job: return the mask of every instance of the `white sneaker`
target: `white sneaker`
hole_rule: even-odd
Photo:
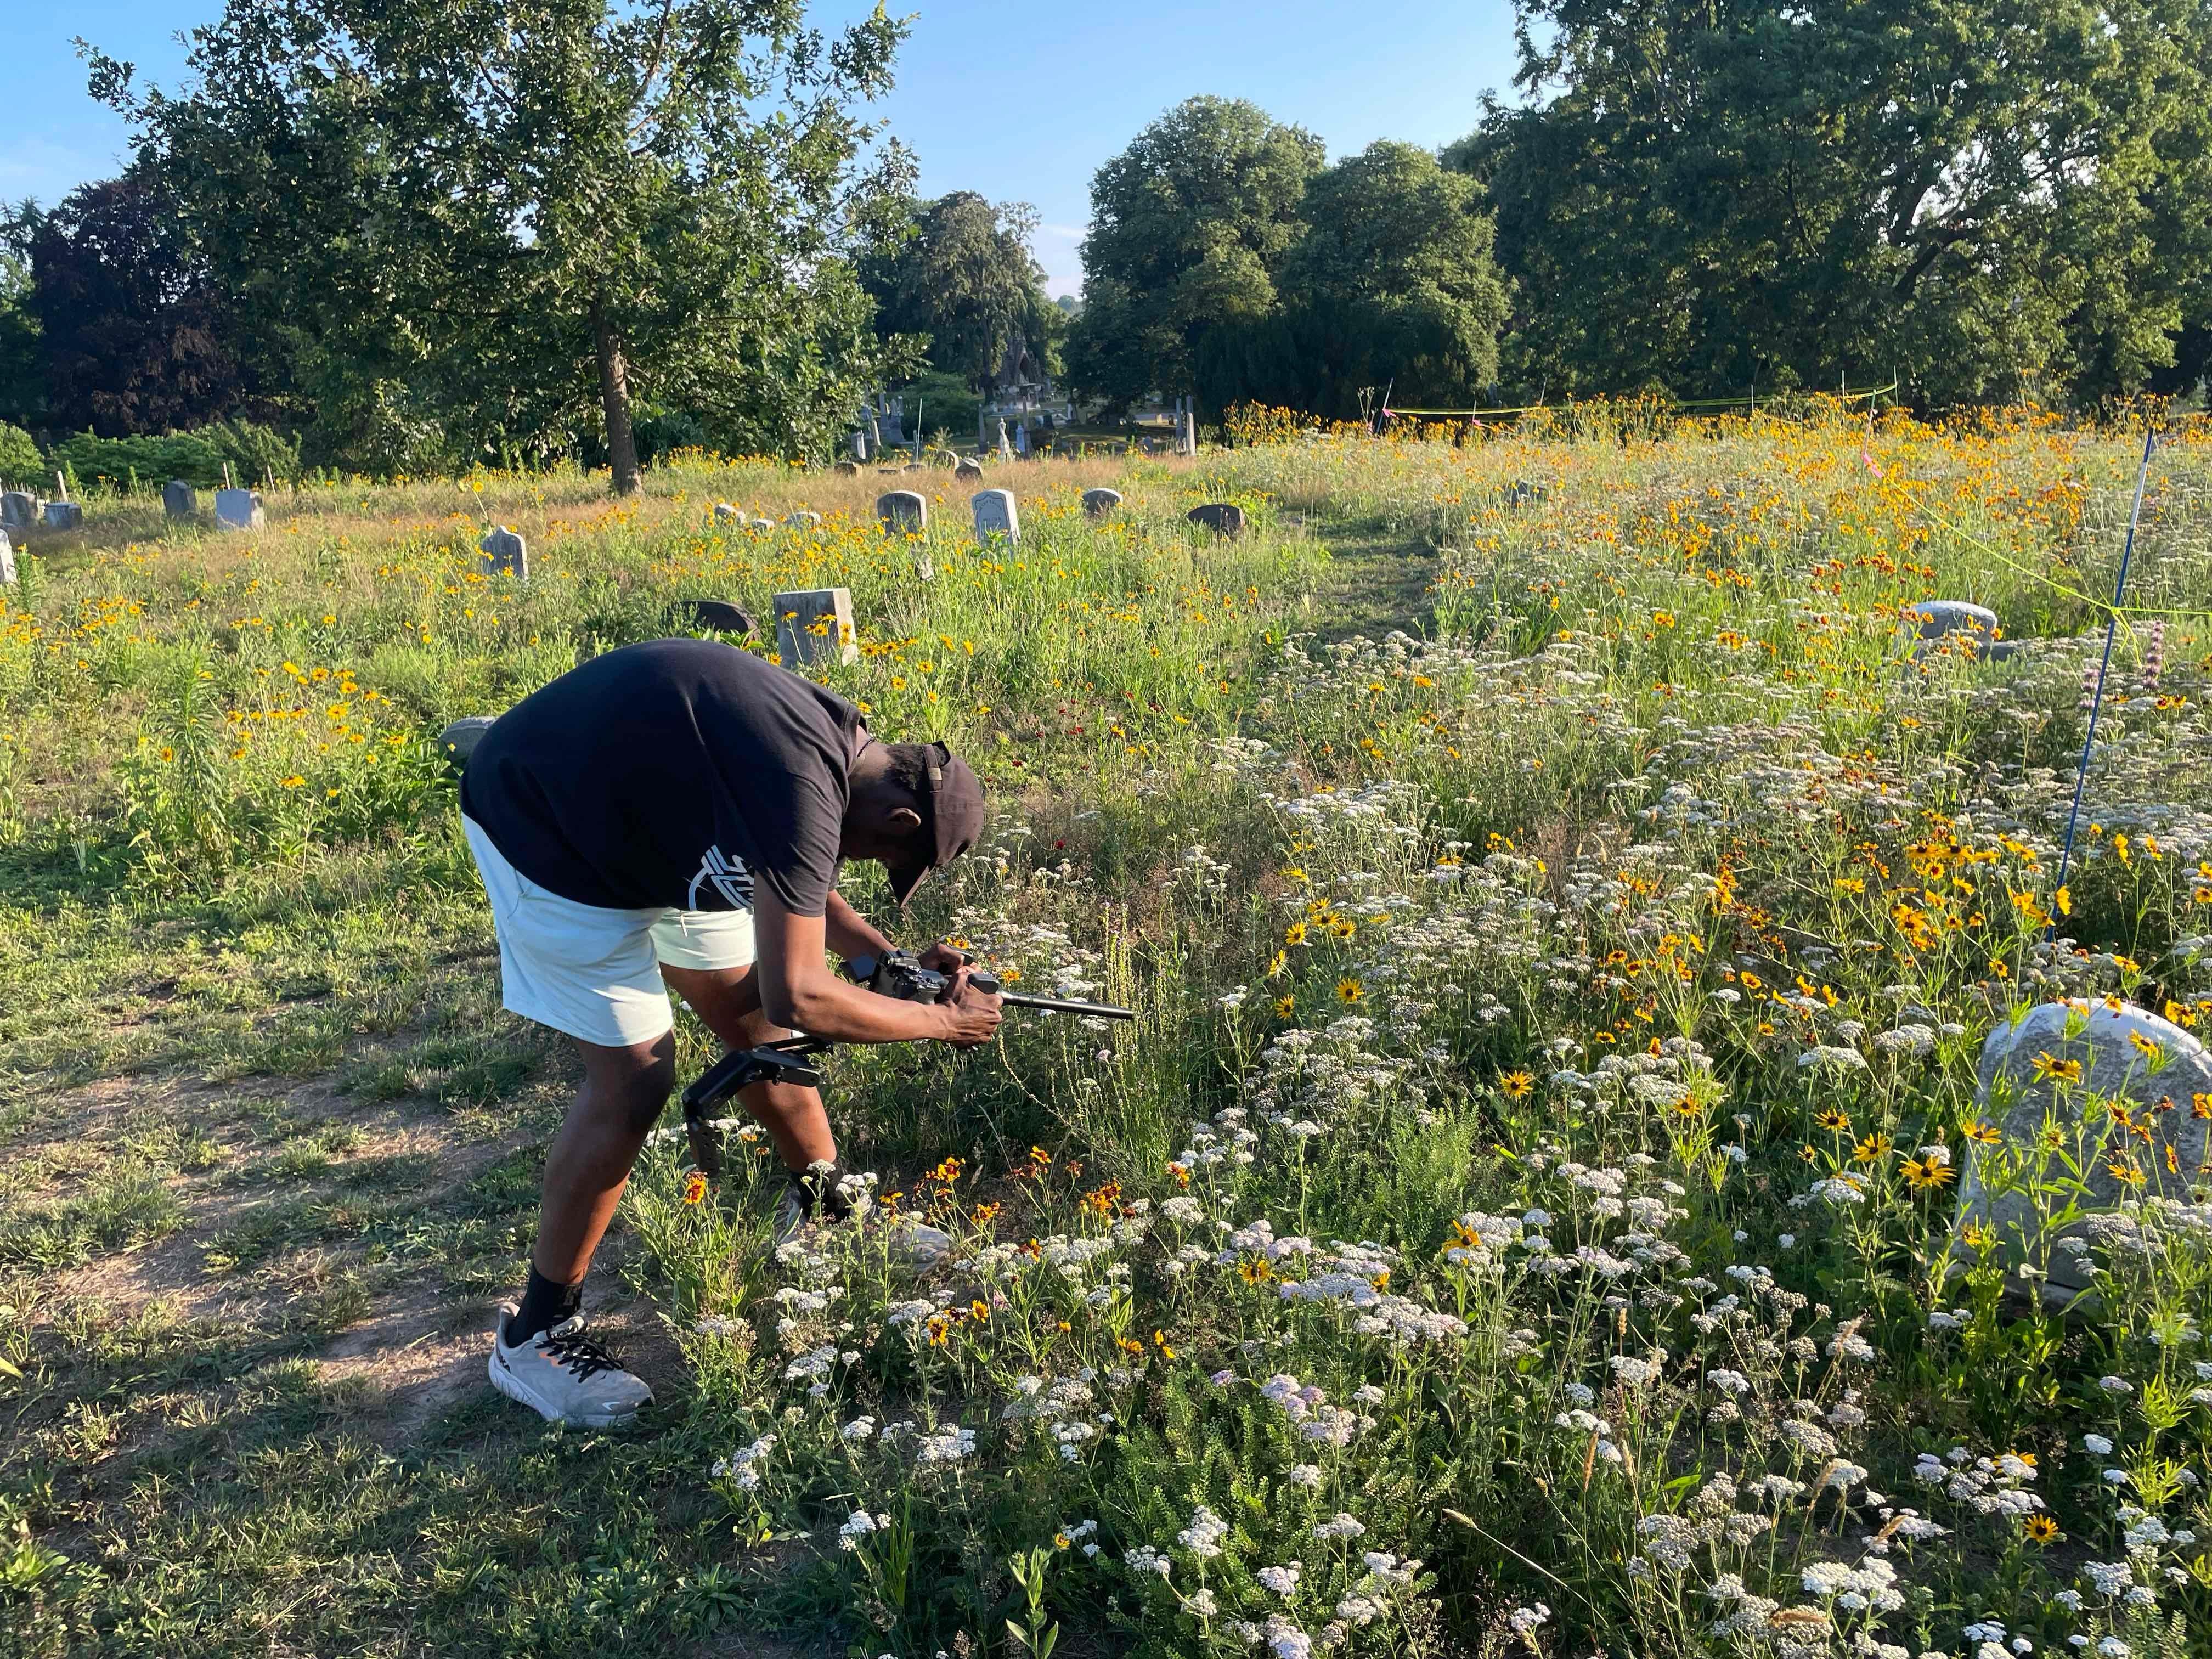
[[[538,1412],[546,1420],[585,1427],[618,1427],[630,1424],[641,1407],[653,1403],[653,1395],[644,1381],[623,1370],[605,1347],[586,1336],[583,1316],[575,1315],[544,1333],[510,1346],[505,1336],[515,1307],[502,1307],[489,1362],[489,1378],[496,1390]]]

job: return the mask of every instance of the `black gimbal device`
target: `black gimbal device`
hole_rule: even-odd
[[[781,1082],[817,1087],[822,1079],[817,1060],[836,1044],[833,1039],[803,1035],[750,1048],[729,1052],[685,1089],[682,1100],[686,1132],[696,1167],[715,1181],[722,1173],[720,1137],[708,1119],[709,1111],[740,1091],[759,1082]],[[951,975],[922,967],[912,953],[893,950],[879,958],[863,956],[847,966],[853,978],[872,992],[899,1000],[933,1004],[943,999],[954,983]],[[1130,1009],[1076,1000],[1039,997],[1005,991],[997,975],[972,971],[967,982],[978,991],[1001,998],[1006,1005],[1046,1012],[1126,1020],[1136,1018]]]

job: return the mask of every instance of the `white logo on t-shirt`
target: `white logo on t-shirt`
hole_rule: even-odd
[[[725,855],[717,846],[710,846],[704,853],[700,870],[692,877],[687,890],[687,908],[700,908],[698,902],[702,884],[711,884],[731,908],[751,909],[754,878],[742,858]]]

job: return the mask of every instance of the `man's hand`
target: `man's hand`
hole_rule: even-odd
[[[939,1006],[951,1017],[952,1029],[942,1040],[961,1049],[973,1048],[990,1041],[995,1035],[1002,1021],[1002,999],[997,995],[988,994],[975,988],[963,972],[956,981],[948,1000]]]
[[[921,953],[918,958],[919,965],[922,968],[952,976],[966,965],[966,957],[943,940],[939,940]]]

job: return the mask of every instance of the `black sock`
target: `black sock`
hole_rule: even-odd
[[[507,1322],[503,1339],[512,1347],[559,1324],[581,1310],[581,1285],[563,1285],[542,1275],[533,1266],[530,1269],[526,1290],[516,1315]]]

